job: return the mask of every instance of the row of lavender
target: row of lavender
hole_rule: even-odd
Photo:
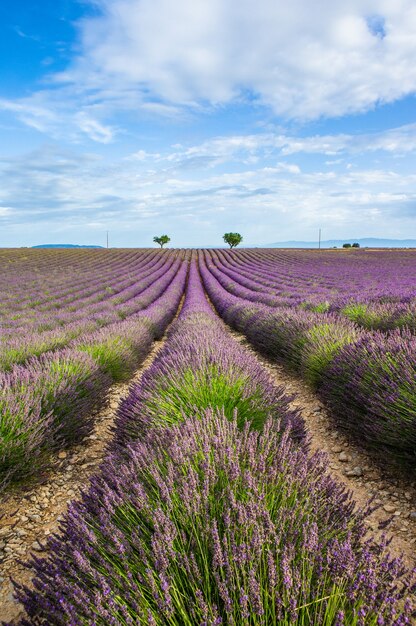
[[[346,317],[368,329],[388,330],[406,327],[416,332],[416,320],[415,252],[387,252],[364,252],[342,253],[310,251],[259,251],[248,250],[232,252],[218,250],[210,252],[210,258],[221,274],[226,288],[236,295],[244,294],[245,299],[275,307],[293,306],[317,312],[334,312]]]
[[[94,332],[83,334],[63,349],[46,352],[39,357],[32,357],[23,366],[15,365],[10,371],[0,375],[0,488],[4,488],[10,481],[20,479],[36,472],[47,463],[51,452],[79,441],[91,432],[93,425],[93,412],[105,402],[106,391],[112,383],[126,379],[147,355],[154,339],[160,337],[175,314],[184,290],[187,268],[186,260],[175,260],[167,272],[141,292],[141,298],[135,298],[136,312],[124,320],[110,324]]]
[[[60,307],[77,299],[77,294],[84,298],[98,292],[97,287],[111,287],[112,276],[120,280],[126,279],[125,271],[136,270],[146,263],[151,251],[106,251],[105,256],[100,252],[95,251],[83,252],[74,257],[65,250],[58,250],[48,254],[44,251],[31,251],[14,262],[10,262],[13,257],[12,252],[8,252],[9,262],[1,254],[2,264],[1,286],[3,290],[0,311],[4,323],[11,323],[10,316],[15,317],[17,322],[22,318],[26,321],[30,321],[30,315],[38,309],[45,311],[52,310],[56,305]],[[24,319],[25,314],[28,318]]]
[[[364,514],[354,513],[350,497],[330,478],[321,455],[308,456],[304,426],[298,414],[290,410],[282,390],[273,387],[263,366],[231,337],[206,300],[196,265],[191,264],[185,304],[156,360],[121,405],[108,458],[81,501],[71,504],[58,536],[49,541],[50,557],[33,561],[36,576],[33,588],[19,588],[18,595],[29,615],[20,624],[27,626],[46,624],[80,626],[123,626],[139,624],[183,626],[325,624],[349,625],[410,624],[411,605],[404,597],[410,590],[399,561],[389,559],[384,550],[370,539],[364,540]]]
[[[131,253],[126,254],[124,274],[118,258],[116,266],[109,261],[110,267],[103,274],[99,262],[95,271],[83,269],[90,281],[85,288],[81,283],[76,290],[69,287],[64,271],[63,260],[58,256],[55,263],[60,266],[62,290],[54,283],[54,293],[47,297],[47,304],[39,299],[35,305],[31,298],[18,313],[4,312],[0,334],[0,369],[8,371],[15,363],[22,363],[32,356],[38,356],[47,351],[60,349],[73,343],[76,338],[126,318],[148,305],[153,297],[155,285],[159,280],[161,291],[163,291],[167,273],[175,271],[180,263],[180,254],[158,255],[140,253],[138,262],[135,258],[131,261]],[[19,277],[20,296],[25,297],[31,290],[27,281]],[[49,293],[52,288],[47,274],[41,273],[45,291]]]
[[[245,334],[255,348],[272,357],[289,364],[312,384],[332,409],[333,414],[342,428],[347,429],[362,442],[377,448],[384,447],[391,455],[408,458],[414,464],[416,449],[416,336],[407,330],[394,330],[387,334],[362,329],[352,322],[333,313],[318,313],[290,307],[273,308],[247,299],[246,288],[234,286],[234,293],[230,293],[223,275],[212,261],[211,253],[200,253],[201,271],[208,294],[221,316],[231,325]]]

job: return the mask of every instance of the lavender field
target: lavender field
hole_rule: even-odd
[[[375,495],[360,473],[343,483],[314,441],[315,433],[291,390],[270,375],[276,363],[307,388],[329,415],[330,428],[342,434],[348,447],[358,446],[371,465],[385,467],[393,490],[399,490],[402,475],[412,490],[416,477],[416,252],[403,250],[281,250],[269,249],[163,250],[139,249],[57,250],[1,249],[0,428],[0,579],[13,578],[13,610],[0,599],[0,619],[9,625],[196,625],[398,625],[414,623],[414,544],[409,538],[416,521],[414,491],[405,491],[408,510],[400,555],[383,531],[369,534],[370,518],[379,502],[354,504],[356,494]],[[53,530],[36,555],[13,540],[13,528],[33,521],[24,512],[53,481],[57,458],[88,458],[90,443],[106,409],[112,414],[99,466],[91,470],[78,498],[69,493],[66,510],[52,512]],[[122,382],[129,387],[115,407],[108,403],[109,392]],[[32,538],[43,530],[40,519],[18,536]],[[25,575],[13,564],[25,556]],[[13,507],[17,502],[21,513],[15,525]]]

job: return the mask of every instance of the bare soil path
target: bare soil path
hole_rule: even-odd
[[[231,330],[234,337],[256,356],[268,371],[274,384],[283,386],[288,395],[295,394],[292,406],[300,409],[311,437],[311,451],[324,451],[328,457],[331,474],[347,487],[359,507],[363,507],[374,496],[374,503],[380,507],[367,519],[372,535],[378,539],[385,531],[392,539],[389,549],[390,553],[395,556],[402,555],[407,566],[412,569],[416,566],[416,475],[405,477],[402,472],[396,471],[390,466],[381,467],[370,454],[355,443],[345,434],[338,430],[325,407],[319,400],[316,395],[300,377],[291,373],[281,365],[273,362],[256,352],[241,333]],[[392,519],[387,531],[378,530],[379,524]]]
[[[28,489],[16,488],[3,493],[0,500],[0,619],[8,622],[18,619],[23,613],[22,606],[14,600],[11,579],[28,584],[32,576],[30,571],[17,561],[21,560],[27,562],[31,554],[45,555],[45,542],[49,534],[56,532],[60,521],[67,508],[68,503],[79,496],[80,491],[87,487],[90,479],[102,461],[107,444],[111,438],[111,430],[119,403],[128,393],[130,384],[139,380],[163,346],[165,339],[154,342],[151,352],[130,380],[126,383],[115,384],[109,389],[106,404],[96,415],[94,432],[79,445],[56,455],[48,472]]]

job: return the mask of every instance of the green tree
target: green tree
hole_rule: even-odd
[[[360,248],[360,244],[357,242],[352,244],[352,248]]]
[[[225,233],[223,236],[223,240],[232,248],[236,247],[238,245],[242,242],[243,238],[239,233]]]
[[[169,236],[165,235],[163,235],[159,237],[155,236],[153,239],[153,241],[159,245],[162,249],[164,245],[170,242],[170,240]]]
[[[350,248],[352,247],[350,243],[344,243],[342,247],[345,248]]]

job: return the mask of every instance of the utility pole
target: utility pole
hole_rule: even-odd
[[[107,250],[109,247],[109,232],[107,229],[106,234],[106,239],[107,245],[106,243]]]
[[[319,228],[319,236],[318,245],[318,249],[321,249],[321,228]]]

